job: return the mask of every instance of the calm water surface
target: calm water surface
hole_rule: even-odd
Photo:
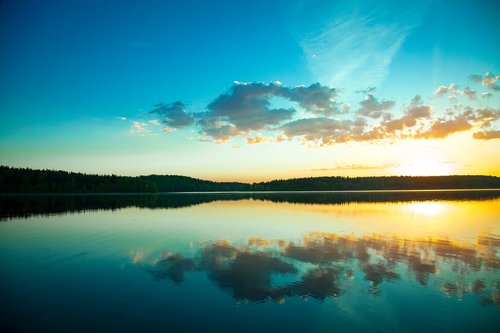
[[[344,330],[352,332],[498,332],[500,319],[500,191],[453,192],[212,194],[194,194],[147,196],[5,196],[0,198],[0,286],[2,295],[0,321],[2,331],[39,332],[139,331],[144,332],[328,332]]]

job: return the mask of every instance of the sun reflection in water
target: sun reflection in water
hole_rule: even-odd
[[[441,202],[437,202],[427,201],[425,202],[417,202],[411,203],[406,206],[407,209],[414,214],[427,217],[436,217],[442,215],[446,212],[446,205]]]

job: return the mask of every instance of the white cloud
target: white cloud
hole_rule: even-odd
[[[150,130],[146,128],[147,124],[147,123],[135,121],[133,121],[131,126],[130,129],[130,133],[133,134],[138,134],[143,135],[147,134],[151,132]]]

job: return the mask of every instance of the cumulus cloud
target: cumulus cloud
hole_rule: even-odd
[[[222,94],[208,105],[209,112],[204,117],[213,121],[222,121],[232,125],[241,131],[246,132],[252,130],[259,130],[271,125],[276,125],[285,120],[290,119],[296,111],[292,108],[288,109],[270,109],[271,103],[270,98],[274,96],[281,96],[282,88],[280,83],[273,82],[269,84],[259,83],[243,83],[235,82],[227,94]]]
[[[477,91],[475,90],[473,90],[468,87],[465,87],[461,92],[462,95],[466,96],[471,100],[475,100],[477,95]]]
[[[156,105],[154,110],[150,111],[150,114],[154,114],[160,116],[160,121],[165,125],[172,128],[180,128],[189,126],[193,124],[194,122],[193,116],[185,111],[185,106],[181,101],[177,101],[169,104],[160,103]]]
[[[428,105],[424,105],[422,99],[420,95],[416,95],[412,100],[408,108],[404,111],[404,115],[400,118],[394,119],[387,119],[382,122],[381,125],[386,133],[392,133],[396,131],[402,131],[405,127],[407,128],[414,127],[419,119],[427,119],[431,117],[432,107]]]
[[[500,139],[500,130],[493,130],[491,131],[486,131],[473,133],[473,138],[476,139],[485,140],[496,139]]]
[[[234,136],[277,126],[293,117],[296,112],[296,108],[271,108],[271,98],[280,97],[296,103],[307,112],[313,114],[329,116],[340,112],[336,105],[335,98],[337,94],[335,88],[323,86],[318,83],[307,86],[287,87],[277,81],[268,84],[256,82],[242,83],[236,81],[227,93],[219,96],[207,106],[208,111],[201,116],[198,122],[202,134],[210,137],[219,142],[225,142]]]
[[[415,138],[443,138],[455,133],[469,130],[476,126],[485,129],[491,129],[492,123],[500,119],[500,109],[484,108],[473,109],[467,106],[463,111],[458,113],[450,112],[449,117],[447,118],[439,118],[434,120],[426,131],[415,134]],[[479,139],[495,139],[494,130],[490,130],[474,134],[472,138]]]
[[[460,114],[455,116],[448,119],[440,118],[433,121],[429,129],[425,131],[421,132],[415,134],[414,138],[443,138],[448,136],[454,133],[468,130],[472,128],[473,126],[465,114]]]
[[[479,83],[482,85],[486,86],[490,89],[496,91],[500,91],[500,85],[497,84],[498,81],[500,81],[500,76],[496,76],[492,73],[491,72],[487,72],[484,76],[478,75],[470,75],[469,78],[472,82]]]
[[[310,141],[321,140],[323,144],[331,144],[335,142],[343,142],[347,141],[351,133],[351,121],[343,121],[322,117],[320,118],[312,118],[300,119],[286,124],[280,127],[283,132],[289,139],[297,136],[301,136]]]
[[[358,112],[360,115],[370,117],[376,119],[383,115],[385,111],[391,109],[395,105],[394,101],[387,100],[383,100],[379,101],[373,94],[370,93],[366,95],[364,100],[360,102],[360,108]]]
[[[407,106],[393,112],[395,101],[375,98],[373,86],[364,91],[366,96],[359,104],[359,109],[354,113],[350,113],[351,105],[346,102],[337,102],[338,90],[318,83],[307,86],[286,86],[277,81],[269,83],[253,82],[244,83],[235,81],[228,91],[220,95],[207,105],[204,112],[193,113],[185,109],[185,105],[179,101],[169,104],[158,104],[150,114],[155,116],[154,119],[133,122],[130,131],[134,134],[147,134],[159,126],[163,132],[171,132],[177,129],[192,126],[202,135],[200,141],[224,143],[239,136],[249,144],[256,144],[266,142],[282,142],[298,139],[304,142],[323,145],[357,141],[392,140],[409,138],[418,139],[443,138],[458,132],[473,130],[475,139],[497,139],[497,125],[500,118],[500,109],[487,107],[475,108],[469,105],[478,105],[477,97],[480,93],[483,98],[493,96],[491,92],[481,93],[468,87],[461,89],[453,82],[448,86],[439,86],[434,92],[435,96],[448,96],[451,100],[460,96],[467,97],[468,103],[452,103],[448,109],[434,111],[431,105],[424,103],[420,95],[416,95]],[[496,77],[488,73],[483,77],[473,77],[477,82],[491,85],[495,84]]]
[[[295,137],[301,137],[308,141],[317,141],[324,145],[330,145],[336,143],[341,143],[351,141],[368,141],[383,138],[384,134],[378,128],[365,131],[368,122],[363,118],[359,117],[354,120],[340,120],[323,117],[306,118],[293,121],[284,125],[279,128],[287,138],[291,139]]]
[[[450,100],[456,100],[459,95],[461,95],[469,97],[469,99],[474,99],[476,94],[476,91],[472,90],[468,87],[461,91],[458,86],[454,83],[451,83],[448,87],[444,86],[440,86],[434,91],[434,95],[438,97],[441,97],[447,95]]]
[[[442,96],[448,93],[448,88],[445,86],[440,86],[434,91],[434,95],[438,96]]]
[[[283,92],[283,97],[290,99],[292,101],[296,102],[310,113],[327,116],[339,113],[339,111],[335,103],[335,98],[337,95],[335,88],[331,88],[326,86],[322,86],[318,83],[316,83],[309,86],[310,87],[301,86],[285,89]]]
[[[444,138],[455,133],[470,130],[474,128],[480,128],[484,131],[474,135],[475,139],[497,139],[491,125],[500,118],[500,110],[488,108],[478,109],[457,106],[455,110],[450,110],[446,117],[434,117],[432,106],[425,104],[418,94],[405,109],[402,117],[398,118],[387,117],[371,127],[364,118],[360,117],[354,120],[340,120],[328,118],[306,118],[293,121],[280,127],[284,135],[289,138],[300,137],[307,141],[315,141],[322,145],[329,145],[351,141],[371,141],[375,140],[408,138],[421,139],[431,139]]]
[[[471,87],[466,87],[462,90],[460,90],[458,86],[456,84],[452,83],[447,87],[445,86],[440,86],[434,91],[434,95],[440,97],[446,95],[448,95],[449,100],[456,100],[458,96],[464,96],[468,98],[470,100],[475,100],[477,96],[477,91],[470,88]],[[485,92],[481,94],[484,96]],[[485,93],[488,94],[490,93]]]

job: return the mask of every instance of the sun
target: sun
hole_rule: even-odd
[[[440,157],[433,154],[428,154],[424,153],[418,153],[412,156],[406,161],[400,164],[397,168],[397,174],[405,176],[430,176],[449,175],[453,173],[454,169],[452,163],[447,162],[443,161]]]

